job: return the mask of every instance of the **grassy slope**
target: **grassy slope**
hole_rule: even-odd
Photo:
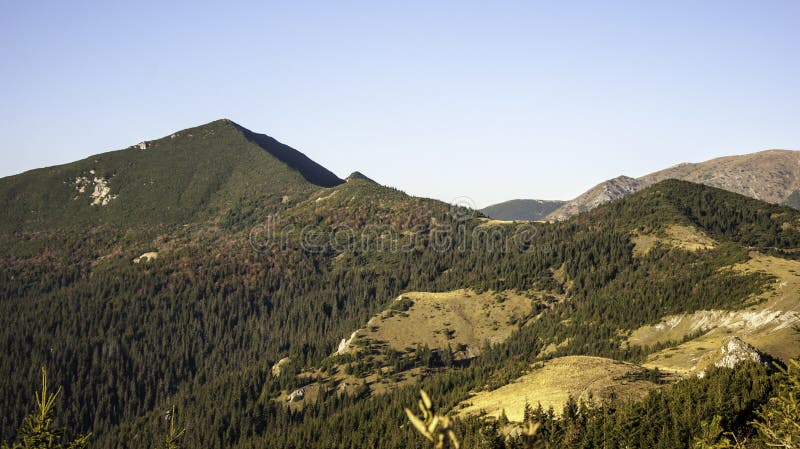
[[[597,209],[574,220],[588,225],[599,220],[612,221],[631,231],[634,255],[642,256],[656,245],[691,251],[701,251],[714,248],[719,242],[709,236],[725,241],[733,240],[770,249],[772,244],[791,253],[792,247],[786,243],[797,238],[798,213],[723,191],[679,181],[667,181],[623,200]],[[800,262],[753,253],[752,260],[726,268],[745,273],[759,272],[774,276],[773,289],[763,294],[761,304],[743,303],[735,310],[700,311],[690,315],[669,316],[661,324],[645,326],[634,332],[628,343],[639,345],[651,345],[679,340],[701,328],[707,327],[711,332],[689,342],[656,353],[649,357],[645,367],[686,373],[694,370],[699,363],[710,360],[719,350],[725,337],[735,334],[764,351],[783,358],[797,357],[797,335],[793,327],[800,319]],[[570,395],[577,397],[592,391],[594,396],[603,396],[603,388],[614,386],[617,397],[637,398],[656,385],[646,381],[626,382],[618,381],[624,372],[612,373],[610,366],[620,363],[609,359],[570,356],[553,359],[544,365],[549,369],[528,374],[499,389],[480,392],[462,404],[463,413],[472,414],[484,411],[497,417],[503,409],[512,421],[520,416],[526,399],[533,404],[539,401],[546,407],[551,404],[558,409]],[[786,237],[773,239],[762,236],[773,233],[787,233]],[[625,368],[633,372],[642,372],[643,368],[628,363]],[[726,223],[716,223],[717,217]]]
[[[497,343],[506,339],[514,329],[523,324],[532,311],[532,300],[524,296],[509,292],[498,294],[458,290],[457,291],[436,293],[426,292],[411,292],[401,295],[414,303],[406,312],[385,312],[372,319],[361,333],[366,338],[377,341],[385,341],[394,349],[400,351],[418,345],[427,345],[432,348],[445,348],[448,344],[454,349],[462,345],[467,346],[472,353],[477,354],[485,341]]]
[[[447,292],[406,292],[394,300],[387,309],[372,317],[363,328],[358,329],[349,336],[349,345],[340,353],[351,355],[346,360],[369,358],[376,366],[363,376],[345,374],[345,364],[335,355],[330,358],[336,367],[335,374],[322,377],[326,381],[332,381],[331,389],[340,388],[344,391],[350,391],[361,385],[368,385],[373,394],[381,394],[400,386],[415,382],[426,375],[427,370],[415,367],[399,372],[395,371],[384,355],[387,350],[395,351],[399,357],[412,357],[417,347],[426,347],[436,350],[443,350],[450,346],[456,360],[470,359],[478,355],[486,344],[499,344],[521,326],[531,322],[534,302],[546,307],[545,297],[555,298],[561,296],[550,292],[528,292],[524,295],[512,291],[479,293],[472,290],[462,289]],[[314,401],[314,394],[292,405]],[[276,400],[283,401],[289,392],[285,390]],[[303,376],[318,374],[307,372]],[[314,384],[314,388],[319,388],[319,384]]]
[[[642,398],[650,389],[657,388],[657,384],[639,377],[646,370],[636,365],[599,357],[577,356],[569,356],[553,359],[510,383],[495,390],[479,392],[459,405],[461,415],[486,413],[491,416],[499,416],[503,410],[511,421],[522,421],[526,402],[534,408],[540,403],[544,409],[552,406],[558,413],[570,397],[589,402],[602,403],[610,401],[611,397],[624,401]]]

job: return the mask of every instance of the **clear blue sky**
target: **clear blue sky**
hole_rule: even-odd
[[[623,174],[636,176],[677,163],[773,148],[800,149],[800,1],[469,2],[407,1],[214,3],[3,0],[0,9],[0,126],[1,176],[65,162],[169,134],[175,130],[226,117],[295,147],[343,177],[356,170],[413,194],[449,200],[459,196],[473,197],[478,206],[513,198],[569,199],[601,180]]]

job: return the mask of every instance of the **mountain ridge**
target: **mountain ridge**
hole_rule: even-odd
[[[617,199],[667,179],[677,179],[709,185],[738,193],[775,204],[796,204],[794,198],[800,195],[800,151],[775,149],[771,149],[749,154],[720,157],[697,163],[682,163],[636,178],[621,176],[599,183],[582,194],[566,203],[548,215],[548,220],[562,220],[576,214],[593,208],[605,202]]]
[[[480,212],[493,219],[502,220],[541,220],[565,203],[565,201],[555,200],[521,199],[513,199],[499,203],[490,205],[479,210]]]

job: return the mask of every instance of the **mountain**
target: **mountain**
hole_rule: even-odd
[[[800,196],[800,151],[778,150],[769,150],[740,156],[722,157],[699,163],[684,163],[637,178],[622,176],[601,183],[550,213],[547,218],[551,220],[561,220],[576,214],[593,208],[605,202],[617,199],[667,179],[678,179],[707,185],[720,188],[776,204],[785,204],[796,207]]]
[[[651,185],[666,179],[677,179],[709,185],[775,204],[781,204],[794,192],[800,189],[800,151],[776,150],[769,150],[760,152],[738,156],[722,157],[695,164],[685,163],[644,176],[640,179],[646,185]]]
[[[346,178],[346,181],[363,180],[375,183],[375,181],[363,174],[357,171],[352,173]]]
[[[797,320],[797,249],[800,245],[800,212],[716,188],[679,180],[666,180],[562,222],[504,222],[473,215],[436,200],[414,197],[355,173],[344,182],[290,148],[226,121],[218,121],[116,152],[0,180],[5,215],[0,223],[0,404],[0,436],[12,439],[29,407],[33,380],[46,365],[50,384],[64,386],[58,404],[59,424],[77,432],[93,432],[91,446],[99,449],[153,447],[164,440],[165,410],[177,410],[177,425],[188,429],[182,446],[210,448],[418,448],[420,438],[406,422],[402,408],[413,404],[423,387],[445,414],[480,390],[494,391],[540,368],[569,367],[573,356],[602,358],[593,369],[607,371],[606,384],[627,384],[643,390],[668,382],[654,368],[692,369],[688,362],[701,351],[715,351],[717,339],[736,335],[741,316],[782,313],[770,326],[750,329],[741,340],[784,359],[797,347],[786,337]],[[743,375],[755,378],[745,385],[769,385],[774,379],[762,369],[746,368],[727,377],[711,370],[691,391],[719,391],[723,395],[690,397],[699,413],[680,415],[682,430],[668,448],[688,447],[704,421],[723,414],[731,424],[751,420],[753,408],[769,400],[764,391],[740,387]],[[484,438],[483,421],[466,419],[455,427],[465,442]],[[579,385],[549,385],[563,398]],[[685,316],[686,330],[660,324]],[[699,337],[693,322],[718,327]],[[516,402],[541,390],[515,394]]]
[[[792,207],[796,209],[800,209],[800,190],[795,190],[784,202],[784,204],[790,207]]]
[[[607,181],[596,186],[572,200],[566,202],[558,208],[548,214],[547,219],[562,219],[594,208],[604,203],[630,194],[642,189],[644,185],[640,180],[626,176],[620,176]]]
[[[492,219],[503,220],[541,220],[565,203],[562,201],[557,201],[525,199],[515,199],[488,206],[479,211]]]
[[[241,202],[257,198],[266,203],[278,203],[284,196],[305,192],[321,187],[331,187],[345,182],[298,151],[267,136],[252,132],[224,118],[198,127],[179,131],[160,139],[142,142],[126,149],[99,154],[72,163],[34,170],[0,179],[0,206],[5,212],[0,220],[0,229],[34,229],[102,224],[147,224],[188,222],[222,215]]]
[[[252,375],[278,355],[311,364],[329,354],[344,331],[353,328],[412,281],[426,286],[428,277],[410,262],[416,244],[424,245],[431,223],[446,221],[450,206],[434,200],[412,197],[355,173],[345,182],[300,153],[268,137],[251,132],[225,119],[62,166],[35,170],[0,180],[0,197],[5,212],[0,222],[0,334],[5,356],[1,359],[0,434],[7,439],[18,426],[27,390],[24,379],[45,364],[51,380],[70,393],[64,421],[71,428],[92,428],[98,445],[117,446],[127,427],[161,408],[166,399],[221,385],[231,389],[241,373]],[[203,419],[197,437],[204,447],[226,447],[201,429],[218,429]],[[296,382],[292,375],[267,387],[267,391]],[[134,439],[128,443],[134,447],[149,446]]]

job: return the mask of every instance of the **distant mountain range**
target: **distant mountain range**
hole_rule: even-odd
[[[562,220],[579,213],[590,210],[606,202],[623,197],[666,179],[678,179],[702,184],[723,189],[775,204],[783,204],[800,209],[800,151],[780,150],[769,150],[745,155],[722,157],[698,163],[684,163],[637,178],[621,176],[600,183],[572,200],[563,202],[557,207],[541,216],[542,202],[549,205],[560,203],[556,201],[515,200],[490,206],[482,210],[488,217],[506,220]]]
[[[479,211],[491,218],[499,220],[525,220],[536,221],[545,219],[551,213],[566,203],[563,201],[555,201],[528,199],[515,199],[489,206]]]

